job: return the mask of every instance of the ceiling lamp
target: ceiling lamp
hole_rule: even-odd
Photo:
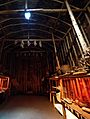
[[[25,17],[28,21],[30,19],[31,15],[32,14],[28,11],[26,11],[25,13]]]

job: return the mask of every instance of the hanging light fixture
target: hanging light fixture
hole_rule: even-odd
[[[27,0],[25,2],[25,17],[28,21],[30,19],[31,15],[30,11],[27,11],[28,7],[27,9]]]
[[[25,13],[25,17],[28,21],[30,19],[31,15],[32,14],[28,11],[26,11]]]

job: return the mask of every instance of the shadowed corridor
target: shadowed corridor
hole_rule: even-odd
[[[14,96],[16,97],[11,97],[9,101],[7,102],[9,103],[4,104],[3,108],[1,105],[0,110],[0,119],[62,119],[62,117],[58,112],[49,101],[50,100],[46,97],[40,96]]]

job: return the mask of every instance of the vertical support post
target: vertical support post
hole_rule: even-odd
[[[68,47],[66,42],[65,41],[66,51],[68,54]],[[71,66],[72,64],[70,58],[69,57],[69,62]]]
[[[63,61],[65,62],[65,52],[64,45],[64,41],[62,45],[63,54],[64,58],[63,57],[64,60]]]
[[[75,63],[72,56],[71,51],[70,52],[70,56],[73,66],[75,66]],[[70,50],[70,46],[68,40],[68,36],[66,36],[66,39],[68,50]]]
[[[48,56],[48,52],[46,52],[47,60],[47,66],[49,72],[49,61]]]
[[[52,34],[52,39],[53,41],[55,54],[57,63],[58,68],[60,69],[60,65],[59,60],[57,55],[57,51],[55,41],[53,33]]]
[[[83,52],[80,45],[78,38],[76,36],[76,41],[80,51],[80,52],[83,57]],[[72,29],[74,34],[75,35],[76,35],[74,29]]]
[[[62,45],[61,46],[62,57],[62,61],[64,61],[63,49]]]
[[[2,56],[4,44],[5,44],[5,39],[6,38],[2,39],[2,44],[0,50],[0,64],[1,62]]]
[[[72,24],[74,28],[78,38],[82,47],[84,53],[85,52],[86,52],[87,47],[86,42],[85,42],[82,34],[77,23],[72,11],[68,2],[66,1],[68,0],[65,0],[65,3],[70,16],[72,23]]]
[[[79,23],[83,34],[88,46],[90,46],[88,39],[82,26],[80,22],[80,20],[78,20]]]
[[[60,99],[61,99],[65,98],[63,86],[63,79],[60,79],[60,93],[61,91]]]
[[[85,16],[89,25],[90,25],[90,20],[87,14],[85,12]]]
[[[77,62],[78,60],[78,58],[75,47],[74,47],[72,38],[70,33],[69,31],[69,35],[70,39],[73,49]]]
[[[60,48],[60,49],[59,53],[60,52],[61,64],[63,62],[62,59],[61,47]]]
[[[65,43],[65,41],[63,41],[63,49],[65,58],[64,58],[66,61],[66,57],[67,49]]]

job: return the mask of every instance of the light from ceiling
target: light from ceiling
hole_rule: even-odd
[[[28,21],[30,19],[31,15],[31,13],[26,11],[25,13],[25,17]]]

